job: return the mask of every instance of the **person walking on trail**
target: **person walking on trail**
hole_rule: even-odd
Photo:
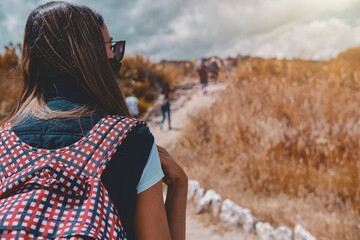
[[[219,73],[220,69],[220,64],[217,59],[213,57],[213,58],[210,59],[209,64],[209,71],[210,79],[213,81],[211,82],[217,83]]]
[[[136,97],[129,94],[125,94],[126,96],[125,101],[126,99],[126,103],[129,109],[130,113],[133,117],[138,118],[139,116],[139,109],[138,105],[139,101]]]
[[[225,70],[227,79],[231,74],[231,71],[233,67],[233,60],[231,58],[227,58],[225,61]]]
[[[197,68],[197,71],[199,75],[200,82],[202,86],[203,95],[207,93],[208,75],[208,67],[206,65],[206,60],[204,59],[202,59],[200,64]]]
[[[0,239],[181,239],[185,239],[185,218],[187,187],[187,176],[165,149],[155,144],[153,136],[144,122],[131,118],[121,90],[117,84],[114,71],[118,71],[124,54],[125,41],[114,42],[102,17],[88,7],[58,1],[44,4],[33,10],[27,19],[21,56],[21,66],[23,86],[19,99],[14,108],[0,124],[0,175],[1,179],[0,204]],[[162,185],[163,181],[168,186],[167,197],[164,205]]]
[[[170,131],[171,129],[171,117],[170,104],[171,92],[169,84],[166,81],[163,85],[162,91],[160,97],[160,109],[162,114],[162,118],[160,128],[162,130],[166,119],[166,115],[167,115],[168,121],[168,127]]]

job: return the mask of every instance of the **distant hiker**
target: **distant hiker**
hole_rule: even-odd
[[[160,128],[163,129],[163,127],[166,117],[166,112],[168,116],[168,122],[169,130],[171,130],[170,104],[170,100],[171,96],[170,97],[171,91],[169,84],[166,81],[163,85],[162,91],[160,96],[160,100],[162,117],[161,124]]]
[[[196,72],[199,68],[201,64],[202,60],[200,59],[201,60],[196,60],[195,64],[194,65],[194,70],[196,70]]]
[[[199,75],[200,82],[202,86],[203,94],[205,94],[207,93],[208,75],[208,68],[206,64],[206,60],[204,59],[202,59],[201,64],[197,67],[197,71]]]
[[[129,94],[124,94],[127,95],[125,101],[126,99],[126,103],[128,106],[130,114],[134,117],[137,118],[139,117],[139,110],[138,105],[139,101],[136,97]]]
[[[233,65],[233,60],[231,58],[227,58],[225,61],[225,69],[226,77],[229,77],[230,76]]]
[[[220,69],[220,64],[217,59],[213,57],[213,58],[210,59],[209,63],[209,67],[210,79],[214,82],[216,83],[217,81]]]

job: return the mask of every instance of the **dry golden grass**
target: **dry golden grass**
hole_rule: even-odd
[[[12,109],[12,107],[15,103],[17,96],[19,95],[20,87],[19,87],[21,83],[18,81],[19,77],[19,69],[20,68],[16,67],[6,71],[1,71],[1,68],[0,71],[0,118],[1,118],[8,112]]]
[[[275,225],[285,224],[291,226],[300,222],[319,239],[360,239],[359,219],[360,174],[360,88],[357,67],[353,62],[340,58],[327,62],[250,59],[242,62],[236,71],[236,78],[231,80],[228,87],[212,107],[205,109],[193,116],[187,125],[173,153],[184,167],[190,177],[199,180],[203,186],[216,189],[223,197],[228,197],[242,205],[251,208],[260,221],[268,221]]]

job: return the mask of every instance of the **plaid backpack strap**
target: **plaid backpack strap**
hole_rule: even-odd
[[[132,118],[115,115],[107,116],[99,127],[95,131],[91,138],[88,140],[92,144],[96,144],[96,149],[92,157],[92,161],[88,163],[84,172],[88,172],[90,176],[100,178],[102,173],[105,169],[107,164],[126,137],[135,127],[139,125],[143,125],[147,126],[145,122]]]

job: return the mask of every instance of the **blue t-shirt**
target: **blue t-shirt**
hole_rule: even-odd
[[[137,192],[138,194],[146,190],[154,185],[164,177],[164,174],[162,170],[158,151],[155,143],[153,143],[151,151],[144,169],[139,182],[137,186]]]
[[[135,116],[137,116],[139,114],[138,109],[138,104],[139,100],[135,97],[134,96],[130,96],[125,99],[129,109],[131,113]]]

